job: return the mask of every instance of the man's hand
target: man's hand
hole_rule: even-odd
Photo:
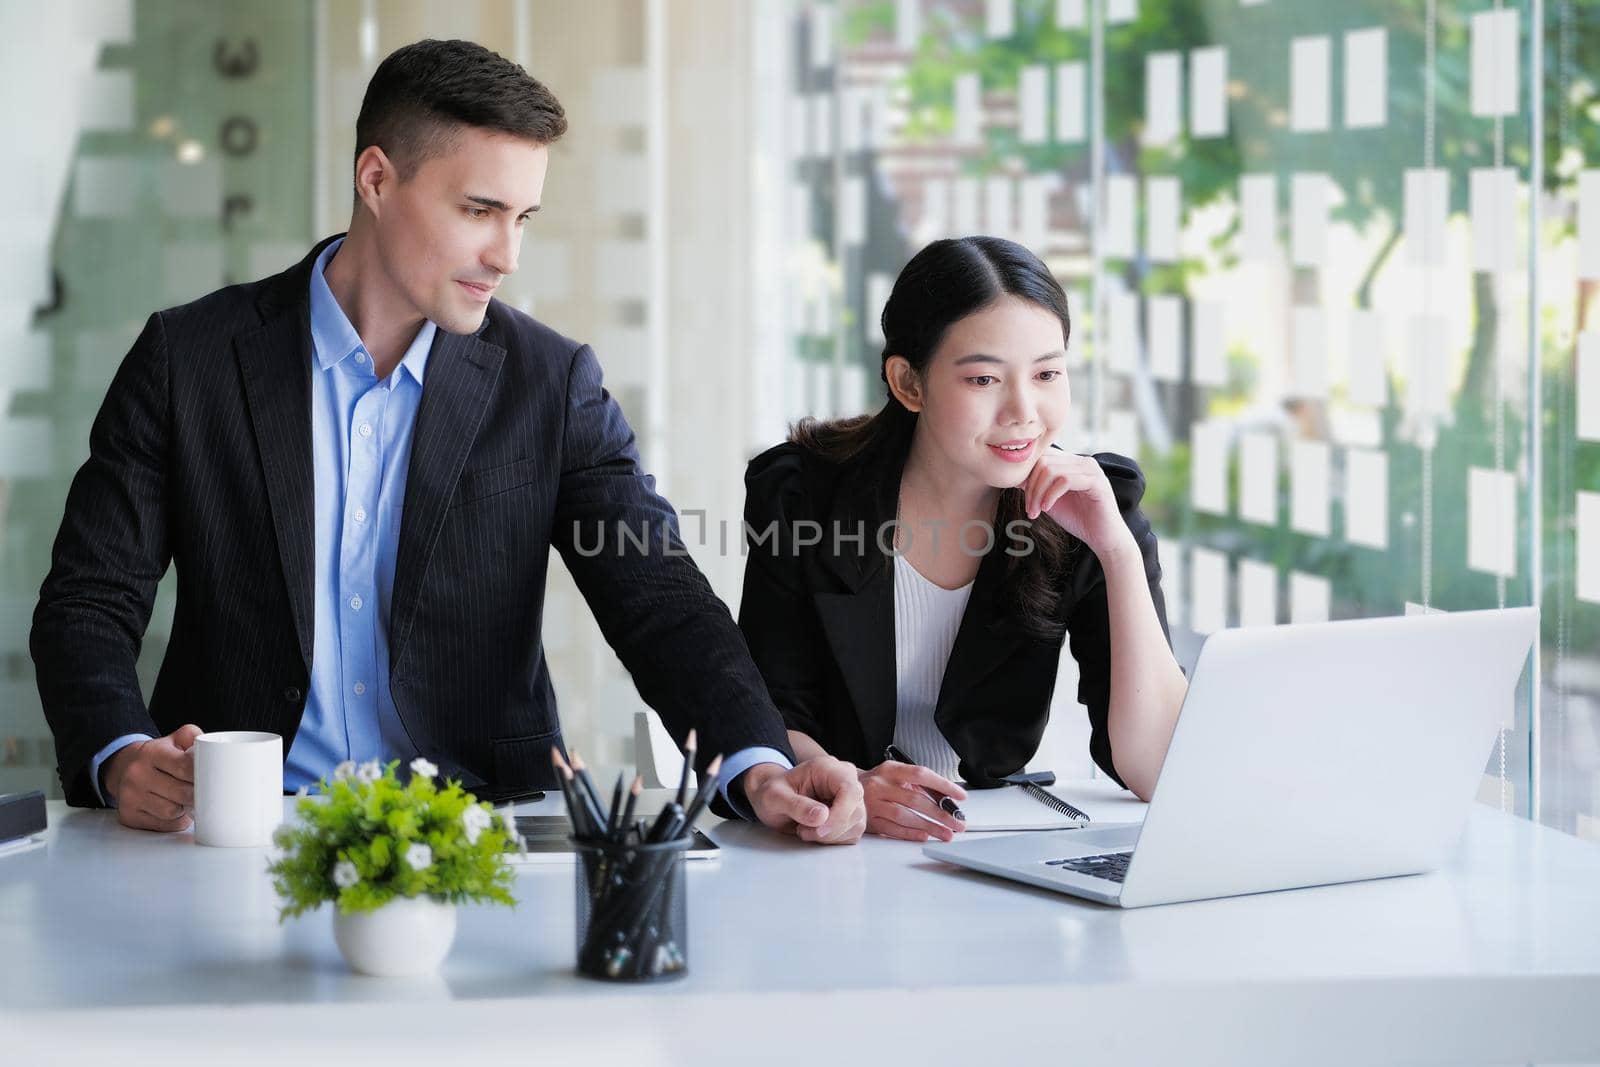
[[[807,760],[787,771],[777,764],[758,764],[744,773],[741,780],[747,801],[758,819],[766,826],[795,835],[807,842],[827,844],[850,844],[862,837],[866,823],[866,811],[855,766],[832,757],[825,756]]]
[[[181,831],[191,826],[194,801],[194,739],[204,732],[196,725],[186,724],[170,734],[153,740],[132,742],[112,755],[102,768],[107,796],[115,798],[119,821],[128,827],[164,832]]]

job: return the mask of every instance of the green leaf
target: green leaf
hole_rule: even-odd
[[[510,890],[515,875],[502,857],[510,839],[502,821],[495,819],[474,844],[467,841],[461,813],[479,801],[453,780],[439,787],[431,780],[416,775],[404,786],[397,779],[398,760],[390,762],[379,779],[369,783],[348,779],[318,783],[318,797],[306,797],[295,806],[296,821],[280,827],[273,838],[281,853],[267,868],[281,901],[280,922],[304,914],[331,900],[344,913],[372,911],[395,899],[425,895],[457,903],[482,902],[515,906]],[[418,841],[429,844],[434,862],[423,871],[415,871],[402,859],[407,846]],[[333,868],[343,858],[355,864],[362,880],[341,890],[333,881]]]

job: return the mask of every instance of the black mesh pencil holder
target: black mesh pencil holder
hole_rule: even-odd
[[[577,971],[582,975],[612,981],[651,981],[675,979],[687,973],[687,924],[685,852],[692,838],[688,837],[654,844],[623,845],[572,839],[575,850]]]

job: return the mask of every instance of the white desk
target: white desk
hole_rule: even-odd
[[[573,975],[573,876],[569,867],[522,868],[516,908],[462,908],[456,944],[439,975],[421,980],[373,979],[350,974],[336,951],[327,909],[280,927],[262,850],[199,849],[189,837],[124,830],[111,815],[51,805],[48,847],[0,859],[0,1063],[249,1062],[476,1062],[502,1052],[521,1062],[619,1064],[809,1062],[979,1063],[1046,1054],[1071,1063],[1550,1063],[1600,1060],[1600,847],[1479,807],[1448,869],[1432,875],[1122,912],[930,863],[915,845],[870,838],[850,848],[807,847],[747,825],[721,823],[710,831],[725,848],[719,863],[690,865],[690,976],[674,984],[637,987],[596,983]],[[1139,805],[1093,782],[1070,794],[1102,822],[1137,814]]]

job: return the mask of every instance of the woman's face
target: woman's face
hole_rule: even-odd
[[[919,412],[916,446],[944,477],[1001,489],[1022,485],[1043,450],[1055,440],[1066,419],[1071,400],[1060,321],[1047,308],[1007,294],[993,304],[952,324],[920,377],[902,367],[912,388],[900,391],[902,403]]]

